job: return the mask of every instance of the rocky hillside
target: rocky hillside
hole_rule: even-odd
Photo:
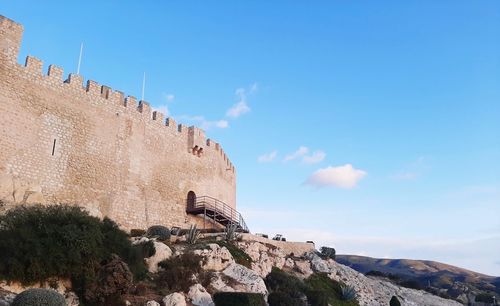
[[[169,306],[178,305],[190,305],[209,306],[214,305],[213,296],[215,292],[247,292],[258,293],[267,297],[270,292],[266,285],[265,279],[274,268],[278,268],[300,279],[305,279],[316,273],[324,273],[331,279],[355,289],[357,304],[364,306],[387,306],[392,296],[398,297],[402,305],[426,305],[431,306],[462,305],[454,301],[441,298],[423,291],[404,288],[387,281],[368,277],[354,270],[331,259],[321,258],[316,252],[297,253],[291,254],[272,244],[249,240],[243,241],[236,241],[230,244],[224,241],[210,240],[214,237],[207,240],[201,240],[197,246],[193,247],[181,242],[172,244],[153,240],[155,250],[154,255],[145,259],[149,270],[152,275],[169,268],[161,262],[190,253],[200,257],[202,270],[211,273],[202,279],[199,272],[196,282],[187,288],[162,296],[150,294],[151,299],[147,300],[148,294],[146,289],[140,294],[131,292],[127,298],[129,305]],[[3,298],[0,305],[9,305],[15,295],[26,288],[2,283],[0,293]],[[66,295],[69,305],[78,305],[74,294],[70,294],[64,284],[60,283],[57,290]],[[142,244],[152,240],[145,237],[135,238],[133,244]]]
[[[398,283],[406,284],[414,287],[427,288],[433,288],[451,297],[459,300],[465,303],[469,302],[469,299],[473,301],[473,296],[480,294],[493,294],[500,295],[500,278],[486,275],[439,262],[431,261],[403,259],[381,259],[362,256],[348,255],[338,255],[336,259],[338,263],[348,266],[359,272],[370,275],[384,277]]]

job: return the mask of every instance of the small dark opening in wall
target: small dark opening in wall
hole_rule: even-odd
[[[53,141],[52,156],[54,156],[55,152],[56,140],[55,138]]]

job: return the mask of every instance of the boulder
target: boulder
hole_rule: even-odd
[[[223,272],[223,274],[235,280],[235,281],[241,285],[236,285],[234,289],[238,291],[257,293],[267,295],[268,292],[263,279],[262,279],[258,273],[241,265],[234,263],[227,267]]]
[[[198,284],[195,284],[189,288],[188,297],[193,305],[200,306],[214,306],[214,304],[211,296],[202,285]]]
[[[226,247],[222,247],[217,244],[208,244],[209,249],[195,250],[194,253],[203,257],[204,259],[203,269],[207,270],[220,271],[224,270],[226,268],[231,264],[235,262],[230,252]]]
[[[279,248],[270,244],[266,244],[258,242],[245,241],[237,243],[239,248],[240,248],[251,257],[252,261],[252,269],[256,272],[262,277],[266,277],[271,271],[273,267],[276,267],[282,269],[285,264],[286,260],[286,254]]]
[[[145,306],[161,306],[160,303],[159,303],[155,301],[148,301]]]
[[[162,301],[165,306],[186,306],[186,301],[184,295],[181,293],[176,293],[173,293],[164,297]]]
[[[235,290],[228,284],[223,280],[220,274],[218,274],[213,278],[212,279],[210,285],[210,287],[214,289],[214,291],[219,292],[234,292]]]
[[[146,264],[149,272],[154,273],[158,272],[158,263],[166,259],[168,259],[172,256],[172,252],[171,250],[166,244],[153,240],[154,245],[155,249],[155,253],[154,255],[150,257],[145,259]]]
[[[294,269],[301,274],[306,278],[310,276],[313,272],[311,268],[311,264],[309,261],[305,260],[296,260],[295,262]]]

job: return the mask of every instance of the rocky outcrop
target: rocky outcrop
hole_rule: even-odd
[[[283,268],[286,260],[286,254],[279,248],[272,245],[258,242],[245,241],[238,243],[238,247],[242,249],[246,253],[250,256],[253,262],[252,265],[252,270],[254,271],[262,277],[266,277],[271,271],[273,267]]]
[[[328,273],[329,277],[333,279],[344,283],[355,288],[357,295],[357,299],[361,306],[387,306],[392,296],[397,296],[404,306],[419,306],[423,305],[432,306],[458,306],[463,304],[450,300],[441,298],[424,291],[400,287],[389,282],[378,279],[372,279],[346,266],[337,263],[331,259],[321,259],[316,253],[311,253],[306,256],[311,262],[312,269],[316,272],[321,272]]]
[[[234,263],[227,267],[223,272],[224,275],[229,277],[233,279],[235,283],[232,287],[235,291],[239,291],[257,293],[265,294],[266,296],[268,292],[263,279],[262,279],[258,273],[241,265]]]
[[[188,297],[190,301],[193,305],[200,306],[214,306],[214,304],[211,296],[202,285],[198,284],[194,284],[196,285],[191,286],[188,293]]]
[[[208,270],[217,271],[221,271],[223,270],[235,262],[230,252],[226,247],[222,247],[217,244],[212,243],[208,245],[208,249],[196,250],[195,249],[194,253],[203,257],[203,269]]]
[[[162,301],[164,305],[165,306],[186,306],[186,301],[184,295],[181,293],[176,293],[178,292],[174,293],[173,293],[164,297]]]

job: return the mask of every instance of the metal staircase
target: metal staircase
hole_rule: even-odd
[[[230,225],[235,225],[238,227],[238,231],[248,233],[249,230],[241,214],[237,211],[225,203],[214,198],[207,196],[200,196],[193,199],[187,199],[187,207],[186,212],[190,214],[198,215],[202,215],[220,224],[225,226]]]

